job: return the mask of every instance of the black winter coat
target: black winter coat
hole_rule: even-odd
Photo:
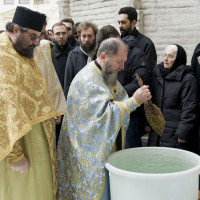
[[[146,57],[143,51],[138,48],[137,45],[137,40],[132,36],[127,36],[123,38],[123,41],[126,43],[129,48],[129,52],[127,57],[127,61],[124,64],[124,70],[118,72],[118,79],[121,84],[125,89],[130,97],[132,96],[135,91],[139,88],[138,82],[135,75],[136,75],[136,73],[141,77],[145,85],[149,83],[149,69],[147,65]]]
[[[180,66],[163,78],[161,75],[161,68],[164,67],[162,63],[155,67],[153,72],[152,91],[152,102],[160,108],[165,119],[165,126],[163,134],[160,138],[153,132],[150,133],[149,140],[149,146],[160,146],[178,148],[184,149],[183,144],[178,143],[178,138],[185,140],[187,140],[191,133],[192,135],[191,129],[193,128],[196,115],[195,113],[197,105],[197,95],[196,78],[192,75],[190,67],[185,65]]]
[[[196,47],[193,54],[191,63],[192,69],[193,72],[197,79],[197,83],[198,91],[200,91],[200,65],[197,59],[200,55],[200,42]],[[198,93],[198,98],[200,101],[200,93]]]
[[[63,89],[64,89],[64,76],[65,72],[66,64],[68,57],[69,52],[73,49],[72,47],[67,44],[63,47],[65,48],[60,48],[56,43],[51,50],[52,54],[52,60],[56,71],[60,82]]]
[[[64,93],[66,100],[67,98],[67,96],[70,85],[72,81],[75,76],[83,67],[87,65],[87,62],[88,56],[84,54],[81,50],[79,46],[77,47],[71,51],[68,57],[67,63],[65,63],[66,67],[64,78]]]
[[[130,35],[134,36],[137,39],[138,43],[138,48],[142,50],[145,53],[148,65],[150,66],[151,72],[157,63],[157,55],[156,50],[154,44],[151,39],[147,37],[142,34],[135,28],[134,29]]]

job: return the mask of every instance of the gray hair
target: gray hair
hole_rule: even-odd
[[[176,59],[178,51],[178,47],[175,45],[170,45],[166,47],[165,52],[167,48],[168,48],[172,49],[175,53],[175,59]]]
[[[13,29],[15,25],[16,25],[18,24],[16,24],[12,22],[8,22],[5,27],[6,29],[6,31],[11,32],[13,32]],[[24,27],[17,25],[19,26],[21,32],[27,32],[28,29]]]
[[[97,57],[98,57],[104,52],[110,56],[116,55],[118,52],[119,48],[121,48],[128,53],[128,48],[126,44],[120,39],[114,38],[110,38],[105,40],[100,44],[99,48],[97,52]]]

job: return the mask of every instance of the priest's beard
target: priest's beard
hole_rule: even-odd
[[[113,73],[112,70],[112,66],[109,61],[107,61],[102,69],[102,71],[104,75],[104,77],[106,81],[108,84],[108,85],[113,86],[115,86],[117,82],[117,73]]]
[[[18,53],[28,58],[33,58],[33,56],[34,48],[37,46],[33,44],[34,45],[28,45],[27,41],[23,38],[23,34],[21,34],[17,39],[15,43],[13,43],[13,46]]]

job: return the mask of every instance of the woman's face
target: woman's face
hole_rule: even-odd
[[[164,67],[167,69],[171,69],[171,68],[173,65],[176,59],[176,53],[171,47],[167,47],[164,55]]]

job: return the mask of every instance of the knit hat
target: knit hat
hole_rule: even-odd
[[[46,16],[43,14],[36,11],[31,10],[25,7],[19,6],[17,6],[12,22],[21,26],[25,28],[29,28],[39,32],[41,32],[41,31],[46,19]]]

